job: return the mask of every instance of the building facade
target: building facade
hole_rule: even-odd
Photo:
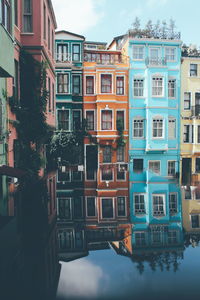
[[[87,43],[86,41],[84,55],[84,98],[83,102],[84,116],[86,123],[86,129],[89,135],[84,140],[84,151],[85,155],[84,159],[85,179],[84,183],[85,195],[86,219],[94,224],[115,223],[126,222],[129,217],[129,184],[128,186],[129,178],[127,165],[128,161],[128,134],[129,130],[128,125],[128,59],[124,57],[120,51],[110,51],[98,43]]]
[[[181,138],[180,142],[181,150],[181,185],[197,185],[200,180],[200,94],[199,85],[200,81],[199,77],[200,71],[200,58],[197,56],[190,57],[182,56],[181,81],[181,113],[180,117],[181,121]]]

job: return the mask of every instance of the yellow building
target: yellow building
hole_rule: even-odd
[[[181,149],[181,185],[197,185],[200,181],[200,57],[191,57],[187,56],[182,58],[181,83]]]
[[[183,187],[182,190],[182,208],[183,226],[186,233],[187,234],[200,234],[200,187],[191,187],[187,186],[189,187]]]

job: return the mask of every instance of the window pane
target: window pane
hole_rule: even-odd
[[[113,203],[112,198],[106,198],[102,199],[102,218],[113,218]]]
[[[101,93],[111,93],[112,91],[112,75],[110,74],[101,74]]]
[[[87,216],[92,216],[90,217],[96,216],[96,210],[95,201],[95,197],[87,197]]]

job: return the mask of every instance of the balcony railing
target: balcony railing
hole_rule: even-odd
[[[72,61],[72,55],[69,53],[55,53],[55,58],[56,62],[60,63],[63,62],[68,63],[66,62],[71,63]]]
[[[153,58],[147,57],[145,60],[146,65],[149,66],[166,66],[167,63],[166,58]]]
[[[193,106],[192,107],[192,115],[195,116],[200,117],[200,104]]]
[[[98,53],[85,53],[84,57],[84,61],[87,62],[94,62],[98,64],[107,65],[121,63],[126,63],[126,60],[127,59],[123,58],[121,54],[116,54]]]

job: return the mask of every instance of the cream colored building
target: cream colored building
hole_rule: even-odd
[[[182,57],[181,80],[181,161],[182,159],[181,168],[181,185],[197,185],[200,180],[200,57]]]

